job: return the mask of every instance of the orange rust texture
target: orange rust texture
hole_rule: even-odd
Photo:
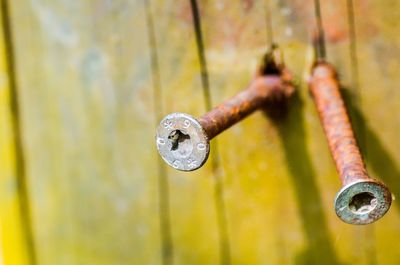
[[[321,1],[321,5],[323,6],[322,14],[323,26],[327,43],[337,44],[348,40],[349,36],[349,30],[347,18],[343,15],[347,13],[347,9],[345,1],[340,1],[340,5],[337,1]],[[294,10],[292,19],[306,24],[310,34],[315,34],[316,26],[314,9],[310,7],[314,7],[314,0],[290,0],[286,3]],[[370,11],[372,10],[370,0],[359,0],[357,3],[357,12],[366,17],[373,12]],[[368,32],[372,35],[377,33],[376,27],[372,22],[370,22],[359,31]]]
[[[266,105],[269,101],[278,100],[288,97],[292,94],[293,88],[286,79],[290,76],[270,75],[266,76],[259,76],[253,81],[251,83],[248,88],[239,93],[230,99],[222,103],[198,119],[201,125],[202,125],[207,135],[210,140],[217,135],[241,120],[256,110]]]
[[[367,173],[366,168],[359,150],[345,106],[342,97],[340,93],[339,84],[336,72],[332,66],[326,63],[319,63],[314,67],[310,83],[310,87],[328,142],[332,154],[343,185],[345,185],[360,180],[366,180],[370,179]]]

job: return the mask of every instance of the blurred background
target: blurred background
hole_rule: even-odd
[[[168,264],[198,265],[211,264],[400,264],[400,204],[396,199],[389,212],[378,222],[365,226],[354,226],[343,223],[335,214],[333,200],[341,186],[306,83],[313,57],[311,40],[315,27],[314,2],[310,0],[197,0],[206,63],[202,78],[192,11],[195,0],[1,0],[0,69],[0,225],[2,265],[121,264],[149,265]],[[400,196],[400,158],[399,151],[400,70],[400,2],[393,0],[323,0],[321,4],[328,58],[338,69],[357,136],[371,176],[384,180],[395,196]],[[206,112],[205,77],[208,81],[213,106],[245,88],[272,39],[283,51],[286,64],[298,80],[297,97],[292,100],[287,115],[278,121],[272,121],[260,111],[225,132],[212,142],[212,158],[202,169],[192,173],[179,172],[164,166],[157,153],[154,137],[156,125],[163,115],[173,112],[185,112],[197,117]]]

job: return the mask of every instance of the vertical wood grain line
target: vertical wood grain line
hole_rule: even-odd
[[[161,252],[162,264],[167,265],[173,264],[173,244],[171,232],[170,209],[169,181],[165,165],[160,156],[157,156],[158,176],[158,194],[159,192],[158,201],[159,218],[161,237]],[[150,0],[144,0],[149,44],[150,48],[151,73],[153,86],[153,100],[155,116],[155,127],[162,118],[163,111],[162,100],[162,93],[159,62],[153,16],[151,9]]]
[[[353,0],[346,0],[347,5],[348,19],[349,38],[350,38],[349,52],[351,64],[351,82],[357,99],[358,101],[360,96],[359,93],[360,93],[359,88],[360,90],[359,83],[359,71],[357,53],[357,39],[355,26],[355,22],[354,5]]]
[[[24,150],[22,138],[22,128],[20,110],[20,106],[18,90],[15,55],[13,37],[13,33],[11,23],[10,8],[7,0],[1,0],[1,19],[4,35],[4,40],[5,50],[7,55],[6,64],[10,90],[10,99],[11,125],[13,132],[13,138],[15,150],[15,168],[20,208],[22,231],[25,238],[27,248],[27,252],[30,264],[34,265],[37,264],[36,253],[32,223],[32,210],[30,206],[26,169],[25,163]]]
[[[272,17],[271,6],[271,2],[270,0],[266,0],[264,3],[265,14],[266,20],[266,25],[267,41],[271,47],[274,45],[274,39],[273,28]]]
[[[314,0],[314,9],[316,21],[317,28],[316,45],[316,56],[318,60],[325,60],[326,58],[326,49],[324,31],[323,25],[321,12],[320,1],[318,0]]]
[[[218,149],[218,142],[214,138],[211,160],[214,182],[214,197],[216,210],[219,239],[220,260],[220,264],[225,265],[231,264],[230,242],[229,237],[226,212],[226,206],[224,200],[224,185],[222,177],[222,171],[220,163],[220,157]],[[211,110],[212,106],[212,100],[210,91],[209,78],[203,38],[201,26],[201,20],[197,0],[190,0],[193,19],[193,23],[199,60],[203,92],[206,110]]]
[[[205,51],[203,38],[201,26],[200,13],[198,7],[197,0],[191,0],[191,6],[193,18],[194,28],[197,48],[199,61],[200,65],[201,77],[202,84],[206,107],[206,111],[211,110],[212,106],[212,100],[210,91],[208,71],[207,67],[207,63],[205,55]]]
[[[351,78],[351,85],[353,89],[355,104],[357,107],[361,107],[361,95],[360,86],[359,79],[360,81],[359,74],[359,65],[357,53],[357,42],[356,25],[353,0],[346,0],[347,8],[347,14],[349,35],[350,41],[349,46],[349,50]],[[365,131],[366,129],[364,123],[360,120],[356,120],[357,125],[359,133],[358,141],[363,152],[363,155],[366,159],[367,153],[366,136]]]

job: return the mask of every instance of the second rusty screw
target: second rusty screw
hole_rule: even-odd
[[[353,132],[351,124],[340,91],[339,83],[336,72],[333,66],[325,62],[317,62],[313,68],[311,78],[309,83],[311,92],[315,102],[318,111],[339,176],[343,186],[336,196],[335,203],[335,207],[336,213],[344,222],[352,224],[369,224],[381,218],[389,210],[392,200],[391,194],[386,185],[379,181],[369,177]]]

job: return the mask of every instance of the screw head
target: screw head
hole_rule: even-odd
[[[156,140],[158,152],[166,163],[178,170],[185,171],[192,171],[201,167],[206,161],[209,155],[210,146],[208,138],[202,126],[195,118],[188,114],[182,113],[173,113],[166,116],[160,123],[157,129]]]
[[[370,180],[366,181],[360,181],[344,186],[338,193],[335,200],[335,210],[338,217],[347,223],[360,225],[372,223],[384,216],[391,206],[392,196],[387,187],[381,182],[374,180]]]

